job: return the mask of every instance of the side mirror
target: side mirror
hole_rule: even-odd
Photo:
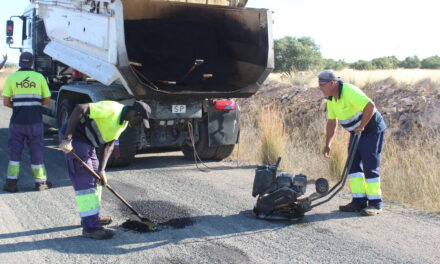
[[[11,20],[7,20],[6,27],[6,33],[7,37],[11,37],[13,36],[14,26],[14,22]]]
[[[6,42],[6,44],[11,45],[14,43],[13,38],[14,37],[7,37]]]

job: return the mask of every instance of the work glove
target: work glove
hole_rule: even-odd
[[[102,171],[98,171],[98,173],[97,173],[100,178],[100,180],[99,181],[102,186],[106,187],[107,185],[107,179],[106,174],[104,170],[100,170]]]
[[[59,149],[63,151],[63,152],[67,154],[73,151],[72,140],[73,139],[65,139],[61,141],[59,145]]]

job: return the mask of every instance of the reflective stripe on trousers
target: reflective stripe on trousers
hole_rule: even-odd
[[[99,221],[101,194],[100,188],[98,186],[95,179],[89,171],[82,166],[79,162],[74,159],[72,155],[68,154],[65,155],[69,176],[75,192],[78,209],[83,225],[84,230],[87,232],[93,232],[101,228]],[[87,143],[79,141],[73,138],[72,144],[76,154],[90,167],[97,171],[99,163],[96,154],[95,148]],[[59,133],[60,141],[64,138],[63,134]]]
[[[359,144],[354,157],[352,166],[350,170],[350,185],[354,201],[357,199],[366,197],[368,199],[369,205],[377,206],[381,206],[382,196],[380,185],[380,174],[379,170],[383,140],[384,136],[384,132],[367,135],[362,135],[360,139]]]
[[[92,216],[96,214],[99,214],[100,209],[101,193],[102,188],[98,184],[97,188],[93,188],[84,190],[81,190],[75,191],[77,204],[79,213],[81,217],[85,217]]]
[[[37,165],[31,164],[31,168],[35,181],[40,183],[45,182],[46,182],[47,178],[47,174],[46,169],[44,164],[41,164]]]
[[[14,180],[18,179],[18,177],[20,169],[20,162],[16,161],[9,161],[9,163],[7,171],[7,179],[11,179]]]
[[[355,198],[362,198],[366,197],[366,182],[364,177],[364,173],[358,172],[353,173],[349,174],[350,179],[349,177],[350,188],[352,192],[352,197]]]
[[[46,169],[44,164],[41,164],[37,165],[31,164],[31,170],[35,180],[35,182],[39,183],[43,183],[47,181],[47,174]],[[18,179],[20,168],[20,162],[14,161],[10,161],[8,166],[7,173],[7,179],[16,180]]]

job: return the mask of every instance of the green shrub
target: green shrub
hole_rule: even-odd
[[[372,62],[373,68],[374,69],[393,69],[398,68],[400,61],[394,56],[389,56],[387,57],[383,57],[372,59],[371,64]]]
[[[426,58],[421,61],[421,68],[424,69],[440,69],[440,57],[438,56],[433,56]]]
[[[358,61],[350,64],[350,68],[358,70],[370,70],[374,69],[373,65],[371,61],[359,60]]]
[[[322,60],[321,54],[319,50],[319,46],[309,37],[304,37],[298,38],[288,36],[274,41],[275,61],[275,71],[278,72],[306,71],[319,68],[321,66]]]
[[[399,65],[400,67],[408,69],[412,69],[419,68],[421,67],[421,63],[420,59],[416,56],[412,56],[414,57],[406,57]]]
[[[331,59],[323,59],[323,69],[330,69],[337,70],[341,70],[348,67],[349,64],[343,60],[338,60],[338,61]]]

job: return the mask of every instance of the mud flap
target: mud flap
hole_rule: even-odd
[[[237,109],[229,111],[223,111],[215,110],[213,106],[208,107],[208,127],[209,147],[215,147],[227,145],[233,145],[238,144],[240,127],[239,126],[239,112]]]

